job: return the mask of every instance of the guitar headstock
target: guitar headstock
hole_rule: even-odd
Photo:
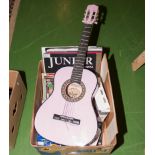
[[[82,22],[86,24],[97,24],[97,19],[98,21],[97,17],[98,19],[99,7],[96,5],[88,5],[85,11],[85,13],[84,18]]]

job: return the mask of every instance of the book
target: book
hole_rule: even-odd
[[[42,102],[43,102],[48,98],[50,98],[48,97],[52,94],[54,87],[54,75],[49,73],[42,73],[42,82],[43,96]]]
[[[42,56],[44,67],[44,72],[47,73],[56,73],[56,71],[63,67],[68,66],[73,66],[75,62],[75,58],[78,52],[78,46],[60,46],[58,47],[42,47]],[[91,71],[99,73],[100,69],[100,65],[102,56],[102,48],[100,47],[93,46],[89,46],[88,49],[85,64],[85,68],[91,70]]]
[[[37,139],[37,145],[42,146],[59,146],[60,148],[61,145],[48,140],[41,136],[42,135],[37,134],[36,141]]]

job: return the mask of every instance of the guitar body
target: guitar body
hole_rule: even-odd
[[[92,95],[96,88],[97,84],[97,79],[94,73],[86,69],[83,70],[81,81],[82,85],[81,88],[82,92],[80,96],[76,98],[76,100],[72,99],[69,95],[65,94],[65,90],[68,86],[67,85],[72,73],[73,67],[64,67],[56,72],[54,82],[54,90],[52,94],[42,105],[39,109],[36,115],[35,122],[35,127],[38,133],[47,139],[52,141],[56,143],[71,146],[82,146],[86,145],[93,140],[96,134],[97,130],[97,122],[96,117],[92,103]]]

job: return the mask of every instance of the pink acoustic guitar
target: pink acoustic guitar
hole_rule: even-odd
[[[92,103],[92,96],[96,88],[97,84],[97,79],[95,74],[88,70],[84,69],[84,65],[88,43],[93,25],[96,21],[98,13],[98,6],[94,5],[88,5],[86,11],[85,16],[83,20],[84,25],[84,29],[82,34],[79,48],[79,52],[75,60],[75,63],[73,67],[65,67],[58,70],[55,75],[54,84],[54,90],[52,94],[42,105],[39,109],[36,115],[35,120],[35,127],[38,133],[47,139],[52,141],[56,143],[71,146],[83,146],[89,144],[94,138],[97,132],[97,120],[95,112]]]

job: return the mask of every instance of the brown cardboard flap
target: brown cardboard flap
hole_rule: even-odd
[[[103,146],[105,147],[101,146],[86,146],[82,147],[76,146],[70,146],[72,147],[68,146],[60,146],[62,147],[57,146],[41,147],[39,150],[42,152],[53,153],[57,151],[61,152],[63,154],[72,154],[76,152],[80,152],[82,151],[86,152],[90,152],[95,150],[96,153],[103,153],[102,151],[106,152],[104,153],[109,152],[111,152],[114,146],[115,145],[110,145],[112,146]]]
[[[36,82],[35,93],[34,100],[34,104],[33,108],[34,107],[32,115],[32,120],[31,129],[30,142],[34,147],[36,144],[36,137],[37,133],[35,129],[34,124],[35,115],[41,104],[42,100],[41,101],[42,95],[42,80],[41,73],[43,72],[43,68],[42,61],[40,61],[38,67],[38,72]]]
[[[108,65],[106,56],[105,53],[102,59],[101,64],[100,76],[102,80],[102,82],[105,82],[107,75],[108,69]]]
[[[110,106],[110,112],[108,116],[106,118],[105,123],[107,127],[108,127],[114,117],[114,107],[112,103],[113,103],[112,95],[111,90],[109,86],[110,83],[109,78],[110,78],[109,75],[110,77],[109,72],[107,72],[107,74],[104,84],[104,88],[106,92],[107,96]]]
[[[16,71],[10,70],[9,73],[9,87],[13,89],[16,83],[17,78],[19,73]]]
[[[111,83],[110,78],[109,70],[108,68],[108,64],[107,59],[105,54],[102,60],[101,67],[101,73],[100,73],[104,88],[110,105],[110,112],[106,118],[104,122],[105,124],[105,131],[104,129],[105,137],[106,137],[104,141],[102,141],[106,143],[103,145],[110,145],[115,138],[115,137],[118,132],[116,117],[116,114],[115,109],[113,96]]]

